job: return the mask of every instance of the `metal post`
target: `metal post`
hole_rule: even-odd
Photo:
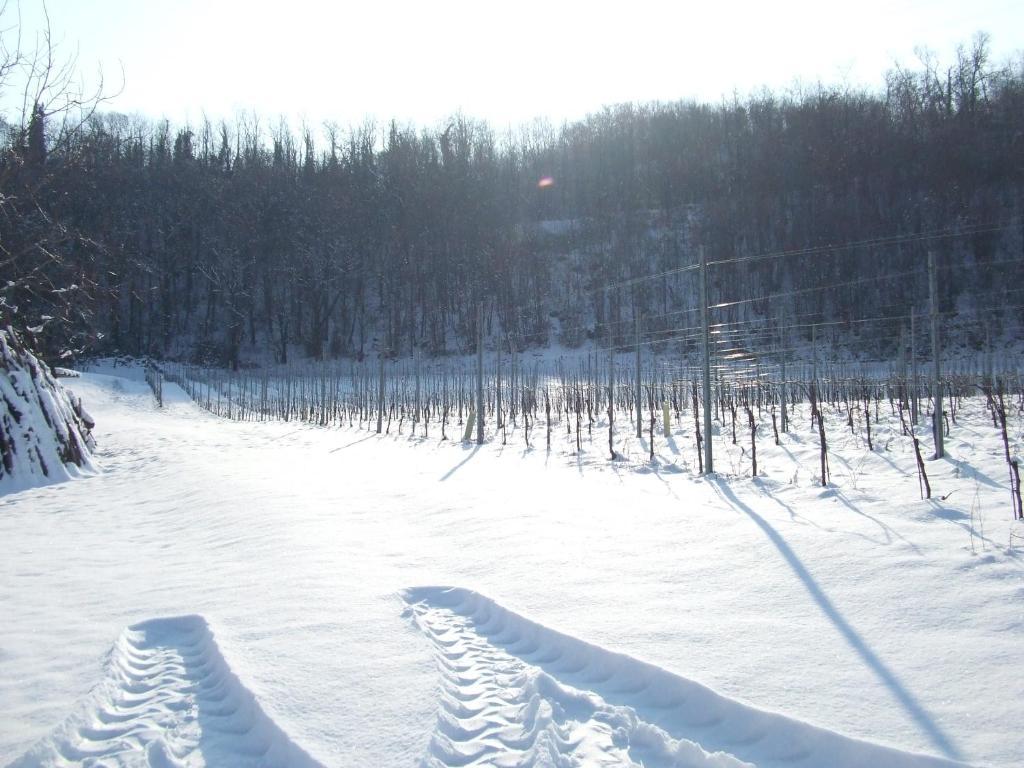
[[[384,350],[379,351],[379,379],[377,424],[376,431],[379,435],[382,431],[383,425],[383,414],[385,390],[384,365]]]
[[[640,316],[638,311],[636,311],[635,318],[635,346],[636,368],[635,391],[636,415],[636,434],[637,438],[642,438],[642,411],[641,407],[642,397],[641,357],[640,338]]]
[[[710,343],[707,268],[705,250],[702,245],[699,250],[700,262],[700,273],[701,311],[703,330],[703,379],[704,401],[704,448],[705,454],[704,469],[706,475],[713,474],[711,399]]]
[[[928,256],[932,345],[934,364],[934,403],[933,426],[935,446],[935,459],[944,458],[944,429],[942,408],[943,404],[940,361],[941,355],[941,345],[939,337],[938,315],[938,298],[937,275],[934,251],[929,251]]]
[[[477,325],[478,336],[477,345],[477,444],[483,444],[484,440],[484,407],[483,384],[483,302],[478,302]]]

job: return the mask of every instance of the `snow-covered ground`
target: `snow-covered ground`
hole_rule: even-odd
[[[833,488],[816,487],[817,441],[802,417],[779,449],[763,434],[757,452],[763,477],[702,479],[681,468],[692,449],[681,436],[654,467],[644,463],[645,446],[622,439],[631,461],[607,463],[603,431],[576,457],[561,440],[556,449],[468,445],[283,423],[230,423],[201,412],[174,386],[166,384],[161,411],[140,379],[88,373],[73,384],[97,422],[99,475],[0,497],[0,763],[54,765],[91,759],[164,765],[308,764],[355,766],[490,764],[562,765],[942,765],[872,744],[984,765],[1018,766],[1024,746],[1016,715],[1024,696],[1024,528],[1011,522],[1002,446],[980,403],[969,403],[947,443],[948,459],[927,464],[937,501],[920,501],[910,441],[879,434],[872,454],[837,421],[833,430]],[[750,471],[745,457],[723,440],[716,460],[720,471]]]

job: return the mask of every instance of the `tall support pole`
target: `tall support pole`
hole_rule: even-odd
[[[943,404],[941,374],[941,343],[939,337],[939,326],[937,274],[934,251],[929,251],[928,256],[932,349],[934,364],[934,403],[933,426],[935,446],[935,459],[944,458],[944,441]]]
[[[642,438],[642,408],[641,410],[642,396],[641,391],[642,387],[641,366],[640,329],[641,322],[638,309],[635,316],[635,364],[636,368],[635,385],[636,427],[636,434],[637,438]]]
[[[911,368],[911,423],[916,426],[918,422],[919,410],[918,385],[918,372],[916,350],[916,312],[913,306],[911,308],[911,323],[910,338],[909,342],[910,346]]]
[[[502,406],[502,357],[500,333],[496,345],[496,353],[497,357],[496,362],[497,369],[496,374],[496,428],[501,431],[503,425]]]
[[[991,330],[990,325],[986,324],[986,350],[985,377],[993,392],[995,391],[994,363],[992,350],[991,337]]]
[[[483,383],[483,303],[479,301],[477,316],[477,409],[477,444],[483,444],[484,440],[484,406]]]
[[[783,324],[780,320],[781,373],[780,392],[781,416],[781,430],[783,434],[788,432],[787,391],[787,374],[786,365],[788,352],[786,348],[786,332]]]
[[[415,428],[419,425],[421,418],[421,413],[420,396],[421,392],[420,385],[420,367],[419,350],[413,347],[414,365],[415,387],[415,398],[413,432],[415,435]]]
[[[703,379],[704,401],[704,448],[705,456],[704,467],[706,475],[713,474],[712,430],[711,405],[710,340],[707,265],[704,247],[700,246],[699,252],[700,260],[700,273],[701,313],[703,329]]]
[[[907,360],[906,337],[906,326],[901,324],[900,329],[898,360],[898,368],[896,372],[899,377],[905,384],[907,376]]]
[[[614,404],[614,342],[611,324],[611,306],[610,295],[607,288],[605,292],[606,310],[606,322],[608,334],[608,434],[610,459],[615,460],[615,455],[613,444]]]
[[[816,383],[818,376],[818,359],[817,336],[817,324],[812,324],[811,328],[812,338],[812,381]]]
[[[385,390],[384,350],[382,349],[379,354],[379,375],[377,419],[376,431],[379,435],[382,431],[383,425],[383,417]]]

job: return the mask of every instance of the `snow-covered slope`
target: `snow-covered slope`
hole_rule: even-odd
[[[767,439],[757,448],[762,477],[702,479],[685,470],[690,435],[659,443],[659,463],[646,464],[644,444],[622,437],[623,462],[604,460],[604,434],[573,456],[561,440],[551,453],[491,443],[482,448],[292,423],[238,423],[211,418],[170,384],[160,411],[144,382],[88,373],[75,383],[100,425],[95,477],[0,495],[0,765],[78,739],[66,724],[117,706],[113,659],[126,649],[136,674],[155,661],[152,693],[169,701],[194,682],[224,680],[243,711],[262,711],[229,738],[212,701],[187,696],[195,721],[164,713],[182,728],[172,734],[132,719],[139,757],[145,732],[201,765],[206,738],[225,750],[298,749],[323,765],[381,766],[514,760],[666,764],[782,763],[842,764],[870,754],[873,765],[926,765],[943,759],[1009,768],[1024,754],[1024,735],[1011,716],[1024,698],[1024,648],[1024,530],[1010,522],[1001,440],[979,404],[965,401],[947,443],[948,459],[927,463],[937,498],[919,501],[912,448],[879,435],[874,453],[855,435],[836,429],[831,447],[836,485],[825,490],[813,484],[817,447],[801,412],[778,448]],[[746,466],[740,447],[722,440],[721,467]],[[467,710],[502,711],[497,732]],[[157,617],[197,615],[202,619],[153,622]],[[1021,435],[1021,415],[1013,413],[1013,440]],[[458,584],[457,592],[415,587]],[[203,647],[209,667],[188,649]],[[451,669],[437,670],[447,647]],[[499,730],[509,748],[493,749]],[[443,738],[463,743],[446,753]]]
[[[11,328],[0,329],[0,493],[50,482],[60,481],[92,469],[91,457],[94,441],[90,431],[94,424],[78,399],[51,376],[49,370],[23,344]]]

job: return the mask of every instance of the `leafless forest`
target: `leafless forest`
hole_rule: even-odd
[[[758,94],[714,104],[676,103],[616,106],[561,127],[538,122],[504,133],[462,114],[431,128],[397,124],[311,127],[298,132],[252,114],[224,124],[170,125],[94,110],[77,124],[39,100],[22,123],[4,125],[0,235],[4,244],[0,321],[18,328],[49,360],[99,353],[126,353],[238,368],[254,363],[473,353],[481,328],[488,346],[521,351],[553,345],[627,348],[640,321],[645,340],[691,353],[699,293],[694,274],[700,248],[706,253],[712,323],[725,324],[737,345],[752,349],[783,332],[785,345],[828,344],[869,359],[894,360],[911,311],[928,312],[926,254],[933,251],[939,271],[938,301],[950,339],[976,350],[1014,338],[1019,331],[1024,225],[1021,215],[1024,174],[1024,70],[1021,62],[993,62],[982,34],[946,63],[927,56],[913,66],[893,68],[872,92],[822,85],[796,92]]]

